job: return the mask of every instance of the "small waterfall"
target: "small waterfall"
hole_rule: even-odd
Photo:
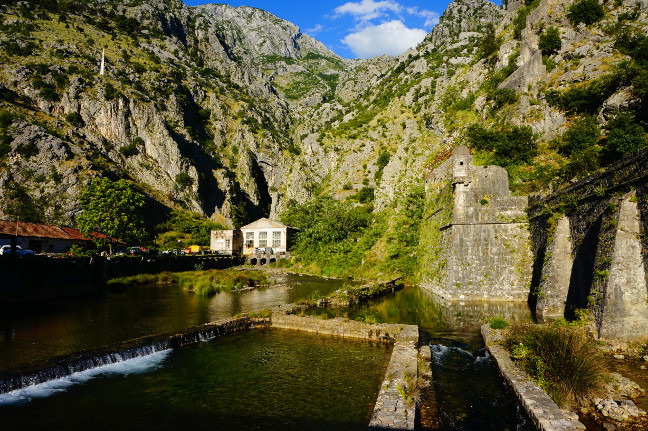
[[[6,377],[0,380],[0,394],[6,393],[26,387],[39,384],[71,375],[75,373],[152,354],[159,351],[166,350],[170,348],[168,339],[153,344],[136,347],[121,351],[116,352],[98,353],[89,352],[66,356],[54,359],[59,364],[39,370],[22,374]]]
[[[473,431],[500,431],[504,429],[520,431],[524,431],[532,429],[521,410],[516,398],[502,380],[498,369],[487,350],[483,348],[475,350],[465,343],[449,340],[440,340],[445,344],[430,344],[432,354],[431,361],[434,378],[434,387],[437,397],[438,415],[442,429]]]
[[[172,334],[149,337],[128,341],[119,345],[100,350],[96,349],[57,357],[31,365],[28,370],[23,370],[0,374],[0,394],[3,394],[50,381],[63,378],[72,374],[153,354],[157,352],[213,339],[226,334],[250,328],[253,324],[251,319],[243,317],[205,325],[189,329],[179,334]]]
[[[37,384],[26,386],[20,389],[14,390],[0,395],[0,406],[4,405],[19,404],[26,403],[36,398],[44,398],[65,390],[74,385],[86,382],[100,375],[118,374],[123,375],[135,374],[148,371],[155,368],[159,367],[172,350],[169,349],[160,351],[147,355],[121,361],[78,372],[56,379]]]

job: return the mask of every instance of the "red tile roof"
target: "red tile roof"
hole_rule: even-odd
[[[51,225],[1,220],[0,221],[0,234],[5,235],[25,237],[47,238],[54,239],[77,240],[91,240],[82,234],[80,230],[74,228]],[[96,236],[100,238],[105,238],[105,235],[93,231],[92,236]]]

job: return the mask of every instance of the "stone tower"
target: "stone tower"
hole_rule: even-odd
[[[449,222],[441,227],[442,251],[439,258],[444,260],[444,274],[435,280],[424,280],[423,286],[448,299],[511,300],[525,302],[528,298],[531,275],[531,251],[527,218],[525,210],[528,203],[527,196],[510,196],[507,170],[498,166],[474,166],[468,147],[456,147],[449,159],[436,169],[426,181],[427,194],[441,193],[443,187],[452,187],[452,213]],[[432,209],[432,218],[441,209]]]

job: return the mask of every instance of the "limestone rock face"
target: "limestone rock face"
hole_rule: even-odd
[[[441,162],[451,147],[463,143],[465,128],[471,123],[529,125],[542,143],[560,135],[569,125],[567,115],[545,102],[546,90],[561,89],[601,76],[623,59],[604,30],[635,9],[635,0],[608,9],[600,25],[573,28],[565,17],[569,0],[543,0],[529,16],[519,39],[512,35],[512,24],[523,2],[509,2],[507,10],[485,0],[454,0],[425,40],[398,57],[382,56],[366,60],[344,60],[292,24],[260,9],[217,4],[189,7],[179,0],[120,2],[94,0],[60,18],[53,12],[39,16],[33,29],[14,35],[20,48],[34,43],[32,55],[11,54],[1,47],[0,84],[2,107],[25,122],[14,121],[3,133],[11,139],[7,155],[0,159],[0,190],[6,193],[10,178],[20,178],[29,197],[47,201],[49,222],[72,222],[79,210],[78,193],[96,175],[131,179],[154,200],[167,207],[187,209],[235,223],[238,215],[278,217],[290,199],[302,202],[320,193],[348,199],[365,186],[374,189],[374,210],[397,210],[399,200],[423,181],[422,176]],[[517,101],[497,111],[486,84],[512,61],[517,70],[497,85],[515,91]],[[550,71],[537,46],[540,33],[550,25],[559,29],[563,48],[549,59],[557,65]],[[608,98],[598,116],[602,125],[619,109],[633,106],[633,89],[626,86]],[[491,59],[478,59],[475,55],[491,23],[500,46]],[[8,4],[1,7],[3,25],[34,24]],[[648,18],[641,3],[634,25],[643,29]],[[58,200],[53,199],[59,186],[48,180],[54,170],[63,177]],[[106,75],[99,76],[99,58],[105,49]],[[186,173],[192,184],[180,188],[175,178]],[[36,156],[19,149],[33,145],[44,147]],[[380,154],[390,156],[387,165],[378,167]]]
[[[482,33],[486,30],[486,26],[489,24],[497,25],[504,13],[503,9],[486,0],[456,0],[449,4],[447,9],[441,17],[439,23],[425,39],[429,42],[432,48],[455,48],[463,45],[467,45],[471,39],[475,40],[480,38]]]

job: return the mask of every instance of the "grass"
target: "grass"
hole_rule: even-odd
[[[164,272],[157,274],[140,274],[133,276],[116,278],[108,281],[108,285],[121,286],[151,284],[166,284],[177,283],[185,290],[192,291],[201,296],[212,296],[222,291],[226,292],[245,287],[250,287],[266,285],[270,284],[266,274],[260,271],[240,270],[205,270],[203,271],[188,271],[176,273]]]
[[[504,346],[512,355],[517,364],[523,368],[540,387],[561,407],[576,406],[578,402],[591,396],[599,390],[604,380],[603,356],[596,343],[587,334],[584,328],[564,323],[549,325],[512,325],[505,331]]]
[[[186,290],[192,291],[201,296],[212,296],[222,291],[230,291],[248,286],[253,287],[253,286],[268,285],[269,282],[266,274],[262,272],[245,270],[241,271],[235,270],[206,270],[204,271],[188,271],[175,274],[178,282],[181,287]]]
[[[507,320],[504,317],[500,316],[494,316],[496,317],[492,317],[489,321],[490,327],[492,329],[502,329],[506,328],[509,324]]]

